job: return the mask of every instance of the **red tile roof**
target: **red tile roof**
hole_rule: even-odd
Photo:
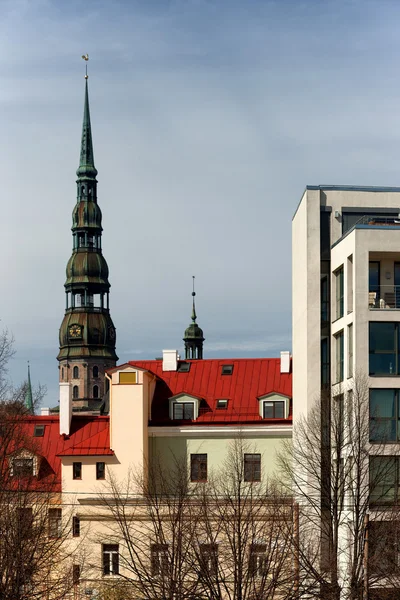
[[[179,361],[191,363],[189,372],[170,371],[162,372],[162,360],[130,361],[130,365],[150,372],[158,377],[152,405],[152,416],[151,425],[171,425],[168,399],[180,393],[190,394],[201,399],[198,418],[190,424],[194,425],[243,423],[292,424],[292,407],[288,419],[262,419],[259,414],[259,398],[271,393],[276,393],[292,398],[292,373],[280,373],[280,358],[253,358],[251,359],[210,359],[187,361]],[[216,409],[217,399],[228,399],[227,409]],[[232,375],[222,375],[222,365],[233,365]]]
[[[73,415],[70,436],[59,435],[59,416],[31,416],[24,419],[23,424],[25,440],[22,447],[44,458],[41,465],[38,479],[42,481],[55,476],[58,483],[58,491],[61,491],[61,456],[105,456],[114,454],[110,447],[109,424],[109,417],[101,416],[95,416]],[[44,425],[44,437],[34,437],[34,431],[35,425]],[[19,450],[15,448],[14,452]]]

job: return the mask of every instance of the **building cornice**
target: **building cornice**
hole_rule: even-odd
[[[196,426],[192,427],[184,426],[178,426],[158,427],[152,426],[148,428],[148,435],[152,437],[173,437],[182,436],[205,437],[230,437],[240,435],[246,437],[257,436],[270,437],[274,437],[278,435],[284,435],[290,437],[292,434],[292,424],[286,425],[270,425],[262,427],[258,425],[228,426]]]

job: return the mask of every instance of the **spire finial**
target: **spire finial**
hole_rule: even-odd
[[[28,373],[27,386],[25,396],[25,405],[27,410],[28,410],[32,415],[34,411],[33,404],[33,398],[31,381],[30,372],[30,365],[29,361],[27,361],[28,367]]]
[[[85,66],[86,70],[85,73],[85,79],[87,80],[89,76],[88,77],[87,68],[87,63],[89,60],[89,56],[87,53],[86,55],[82,55],[82,59],[85,60]]]
[[[196,316],[195,305],[195,298],[196,294],[195,289],[195,276],[192,276],[193,284],[193,289],[192,294],[193,300],[192,313],[191,318],[194,324],[196,322],[197,314]]]

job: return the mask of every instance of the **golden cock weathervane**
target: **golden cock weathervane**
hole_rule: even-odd
[[[87,63],[89,60],[89,55],[87,54],[83,55],[82,54],[82,59],[85,60],[86,64],[86,68],[85,79],[88,79],[87,67]]]

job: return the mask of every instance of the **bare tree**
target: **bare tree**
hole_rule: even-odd
[[[119,551],[119,573],[122,579],[130,584],[131,593],[144,598],[192,599],[269,600],[273,598],[292,598],[295,589],[291,538],[293,534],[293,512],[290,498],[283,498],[272,484],[262,483],[259,462],[244,461],[245,457],[260,457],[245,441],[239,438],[231,443],[227,459],[219,471],[209,476],[208,483],[191,483],[187,457],[174,460],[172,466],[166,470],[162,462],[153,458],[145,476],[132,475],[122,485],[113,479],[102,495],[102,503],[113,516],[107,538]]]
[[[17,390],[6,380],[7,362],[13,354],[12,339],[6,330],[0,336],[0,538],[0,599],[5,600],[33,600],[45,597],[51,600],[62,598],[72,585],[72,576],[69,557],[62,543],[69,532],[68,518],[61,519],[61,503],[58,476],[54,473],[29,429],[27,410],[23,401],[23,388]]]
[[[393,533],[398,519],[397,498],[390,496],[395,484],[389,486],[389,481],[393,474],[393,454],[398,454],[396,446],[388,448],[388,437],[378,416],[375,421],[370,414],[368,379],[359,373],[347,390],[336,385],[333,392],[327,392],[315,405],[306,418],[300,418],[295,425],[293,445],[287,444],[279,456],[278,461],[284,479],[294,494],[299,506],[300,520],[300,535],[294,549],[299,562],[301,584],[299,594],[309,598],[366,600],[370,590],[382,580],[382,574],[374,566],[375,550],[368,556],[368,534],[372,532],[371,521],[391,523]],[[381,458],[390,451],[391,457]],[[384,543],[390,542],[386,535]]]

